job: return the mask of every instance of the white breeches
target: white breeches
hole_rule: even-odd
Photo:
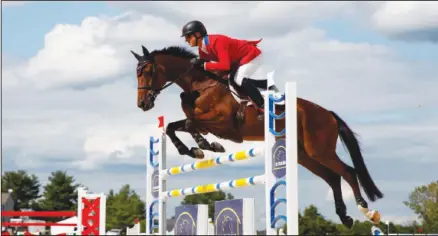
[[[239,86],[241,86],[244,78],[249,78],[255,80],[264,80],[268,79],[268,86],[270,86],[274,84],[274,82],[272,76],[268,76],[271,78],[267,78],[267,72],[262,69],[264,60],[263,54],[261,54],[248,63],[243,65],[239,67],[234,77],[235,83]]]

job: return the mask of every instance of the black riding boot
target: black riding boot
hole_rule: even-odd
[[[270,90],[277,92],[281,92],[280,91],[276,86],[277,85],[272,85],[267,89]]]
[[[250,79],[245,78],[242,82],[242,87],[247,96],[251,97],[250,98],[260,110],[258,111],[263,111],[264,107],[264,98],[259,91],[256,86],[254,86]],[[261,120],[264,118],[264,113],[262,112],[258,112],[258,119]]]
[[[255,87],[266,90],[278,92],[281,91],[275,86],[277,85],[272,85],[268,87],[268,80],[260,80],[248,79]]]

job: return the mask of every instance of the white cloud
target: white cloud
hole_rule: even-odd
[[[152,15],[157,16],[167,15],[167,19],[177,25],[179,31],[185,22],[195,19],[200,20],[206,24],[209,32],[214,33],[226,32],[237,36],[254,38],[259,37],[265,37],[275,35],[281,35],[290,31],[307,27],[313,20],[322,19],[339,15],[351,15],[355,7],[355,3],[345,2],[332,2],[328,3],[314,2],[281,2],[275,1],[253,2],[214,1],[208,2],[197,2],[183,1],[181,2],[124,2],[121,4],[114,2],[113,4],[122,8]],[[181,9],[193,9],[190,11],[185,11]]]
[[[119,77],[124,73],[131,71],[133,58],[129,51],[131,49],[139,48],[141,43],[146,43],[147,47],[160,45],[166,45],[178,37],[178,30],[161,18],[150,16],[134,16],[129,13],[112,18],[104,17],[88,17],[83,20],[80,25],[58,24],[46,35],[44,48],[39,51],[34,57],[30,59],[25,74],[27,78],[32,80],[38,88],[50,88],[60,86],[99,83]],[[160,29],[167,29],[165,32]]]
[[[438,28],[438,2],[405,1],[399,2],[394,1],[394,2],[389,1],[382,4],[371,17],[371,21],[374,27],[381,31],[391,35],[402,35],[408,33],[413,33],[417,32],[417,34],[422,31],[434,31],[436,35]]]
[[[9,87],[14,87],[19,85],[19,76],[18,71],[19,73],[19,68],[15,67],[11,68],[9,68],[3,71],[2,74],[2,78],[7,78],[2,80],[2,87],[7,89]]]
[[[271,56],[269,61],[272,67],[278,68],[276,74],[276,81],[281,86],[285,81],[294,80],[298,82],[298,95],[306,99],[313,101],[326,108],[344,114],[348,112],[363,112],[384,111],[403,107],[408,108],[416,107],[420,104],[431,104],[437,97],[436,93],[431,89],[431,82],[427,82],[428,77],[423,77],[424,80],[416,80],[414,74],[415,67],[409,66],[407,62],[401,61],[396,53],[390,48],[386,46],[367,43],[354,43],[344,42],[326,37],[324,30],[309,28],[295,32],[280,37],[264,39],[270,43],[260,44]],[[428,74],[428,75],[431,79],[433,74]],[[423,96],[416,96],[421,92]]]

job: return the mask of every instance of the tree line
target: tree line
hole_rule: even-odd
[[[29,209],[36,211],[77,211],[77,187],[81,186],[72,176],[63,171],[52,172],[44,186],[41,185],[40,181],[34,174],[30,174],[23,170],[3,172],[1,188],[2,192],[8,192],[8,189],[12,189],[12,197],[15,203],[14,210]],[[390,223],[389,228],[390,233],[438,233],[438,180],[424,185],[416,187],[407,197],[406,201],[400,203],[400,207],[409,207],[420,220],[412,222],[406,225],[401,225]],[[116,192],[111,188],[107,194],[106,219],[106,229],[121,229],[125,232],[126,227],[132,227],[136,219],[140,220],[142,230],[145,224],[145,203],[137,193],[131,189],[130,184],[125,184]],[[310,205],[299,213],[299,234],[314,235],[330,234],[335,235],[370,235],[372,223],[368,221],[362,221],[356,220],[352,229],[348,229],[341,224],[332,221],[324,217],[314,205]],[[214,219],[214,202],[234,198],[231,194],[221,191],[210,193],[186,196],[180,204],[209,204],[209,217]],[[59,221],[65,219],[60,217],[48,218],[41,218],[35,217],[34,219],[53,221]],[[382,222],[378,227],[386,234],[387,226]],[[284,230],[288,232],[285,226]]]

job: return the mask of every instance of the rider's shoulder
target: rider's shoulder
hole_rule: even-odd
[[[208,39],[208,41],[212,44],[216,44],[216,42],[226,43],[230,43],[234,41],[235,39],[229,36],[222,34],[211,34],[207,35]]]
[[[232,38],[228,36],[223,34],[208,34],[207,36],[210,40],[214,40],[218,39],[221,40],[226,39],[230,39]]]

